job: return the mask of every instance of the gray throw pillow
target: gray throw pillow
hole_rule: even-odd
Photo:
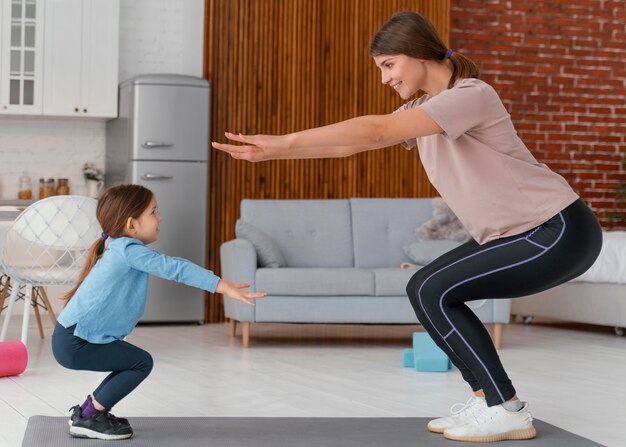
[[[277,244],[265,233],[253,225],[239,219],[236,223],[235,233],[237,238],[246,239],[250,241],[254,246],[257,254],[258,265],[261,267],[267,267],[271,268],[286,267],[286,262],[284,257]]]
[[[427,265],[445,253],[461,245],[461,242],[449,240],[429,240],[427,241],[421,241],[402,247],[405,253],[415,264],[422,265]]]

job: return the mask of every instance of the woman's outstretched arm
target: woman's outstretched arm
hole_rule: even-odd
[[[405,111],[384,115],[367,115],[325,126],[284,135],[244,135],[227,132],[225,137],[244,144],[237,145],[212,142],[214,148],[230,153],[233,157],[250,161],[262,161],[276,159],[322,158],[345,157],[359,152],[391,146],[408,139],[442,132],[441,128],[421,109],[417,107]]]

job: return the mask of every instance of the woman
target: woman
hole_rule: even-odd
[[[417,144],[421,161],[431,182],[468,230],[473,239],[439,258],[417,272],[407,284],[407,293],[418,319],[434,340],[447,354],[474,392],[464,409],[455,415],[429,421],[429,431],[443,433],[447,439],[478,442],[533,438],[536,434],[527,403],[520,401],[501,363],[487,330],[465,303],[476,299],[520,297],[542,291],[579,276],[593,264],[601,249],[601,229],[595,216],[563,178],[535,159],[518,136],[507,112],[494,89],[478,78],[479,70],[470,59],[446,47],[432,24],[421,15],[411,12],[401,12],[394,15],[374,36],[370,46],[370,53],[382,75],[382,81],[406,100],[421,90],[427,93],[387,115],[363,116],[327,126],[279,136],[261,135],[248,136],[225,133],[228,138],[244,145],[212,143],[214,148],[230,153],[234,158],[252,161],[299,158],[340,157],[402,143],[408,150]]]

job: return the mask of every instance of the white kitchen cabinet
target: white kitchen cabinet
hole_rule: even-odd
[[[43,18],[45,13],[43,0],[0,0],[0,114],[41,115],[42,109],[43,49]]]
[[[118,59],[119,49],[119,0],[54,0],[46,3],[44,34],[43,114],[51,116],[75,116],[108,118],[117,116]]]

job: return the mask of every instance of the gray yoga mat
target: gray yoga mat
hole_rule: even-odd
[[[347,447],[434,447],[449,446],[494,447],[495,443],[464,443],[445,440],[442,435],[428,432],[425,425],[432,418],[349,418],[203,417],[143,417],[129,418],[135,433],[132,438],[122,441],[108,441],[77,439],[68,435],[68,417],[32,416],[28,422],[22,447],[58,447],[71,446],[94,447],[134,446],[159,447]],[[539,437],[526,441],[514,441],[515,447],[592,447],[601,445],[536,419],[534,423]]]

